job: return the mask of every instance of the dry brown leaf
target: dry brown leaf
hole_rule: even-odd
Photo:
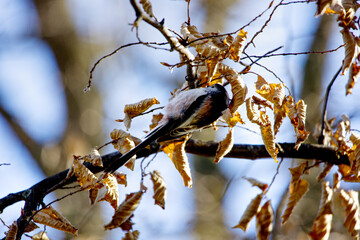
[[[112,207],[116,210],[118,206],[119,195],[118,190],[117,181],[116,177],[112,174],[109,173],[105,175],[102,180],[106,187],[107,191],[104,197],[98,201],[105,201],[109,202]]]
[[[104,226],[105,230],[110,230],[119,227],[124,223],[131,217],[138,206],[140,202],[141,198],[143,194],[146,190],[146,188],[142,186],[140,190],[140,191],[134,193],[128,194],[126,198],[120,205],[113,216],[111,222],[108,224]]]
[[[303,100],[299,100],[296,105],[297,115],[297,119],[298,125],[297,123],[296,131],[297,141],[294,148],[295,148],[297,151],[300,146],[307,138],[309,134],[309,132],[307,132],[305,128],[306,114],[306,110],[307,106],[304,102]]]
[[[151,125],[149,126],[150,130],[152,130],[157,126],[158,126],[159,123],[163,117],[163,114],[161,113],[157,114],[154,114],[151,121]]]
[[[34,222],[48,226],[64,232],[67,232],[77,236],[78,232],[78,229],[77,229],[63,216],[53,208],[51,206],[42,209],[34,215],[33,220]]]
[[[148,0],[140,0],[140,2],[139,0],[140,4],[142,4],[144,10],[150,17],[154,17],[154,14],[153,14],[151,2]]]
[[[91,188],[97,184],[98,180],[98,178],[87,168],[77,159],[79,158],[74,157],[74,160],[71,168],[69,172],[73,172],[75,175],[82,189],[86,189]]]
[[[359,239],[360,222],[358,192],[357,192],[353,190],[346,191],[342,189],[340,189],[340,194],[339,196],[343,206],[345,209],[345,220],[344,225],[345,227],[348,231],[355,239]]]
[[[119,172],[117,171],[116,171],[112,174],[114,175],[116,179],[118,184],[125,185],[123,186],[127,187],[127,180],[126,176],[128,175]]]
[[[153,197],[155,201],[155,204],[160,206],[161,208],[165,209],[166,191],[166,185],[164,180],[161,175],[159,171],[154,170],[154,171],[150,173],[151,179],[153,183],[154,195]]]
[[[296,204],[298,203],[308,190],[309,184],[305,179],[301,179],[296,186],[296,188],[293,188],[293,192],[289,195],[286,208],[282,216],[281,215],[282,221],[282,225],[284,225],[287,221],[291,215]]]
[[[36,234],[31,237],[32,240],[50,240],[50,239],[47,235],[47,233],[43,231],[40,231],[40,232]]]
[[[99,152],[95,147],[94,149],[92,149],[91,153],[83,158],[83,160],[91,163],[95,166],[103,167],[103,165],[100,153]]]
[[[231,113],[235,113],[238,109],[238,107],[244,103],[246,97],[247,91],[247,87],[244,82],[241,76],[241,75],[236,73],[236,74],[229,75],[225,76],[225,79],[229,82],[231,86],[231,90],[233,94],[233,97],[230,103],[229,108],[231,112]]]
[[[237,123],[244,124],[246,123],[242,120],[242,119],[240,115],[237,111],[233,114],[229,111],[231,110],[227,108],[223,113],[222,117],[226,122],[230,128],[233,128]]]
[[[247,37],[247,32],[241,29],[238,34],[237,36],[232,42],[229,49],[230,57],[230,58],[236,62],[239,62],[240,58],[241,55],[245,46],[246,41]]]
[[[126,232],[124,238],[123,236],[122,240],[137,240],[139,238],[140,232],[137,230],[133,231],[130,231]]]
[[[135,144],[133,140],[128,137],[125,137],[113,143],[115,149],[117,149],[121,154],[125,154],[126,153],[135,147]],[[127,163],[124,165],[128,168],[133,171],[134,169],[136,157],[136,153],[135,155],[131,157]]]
[[[5,233],[6,235],[5,240],[15,240],[16,238],[18,228],[17,221],[14,221],[7,232]]]
[[[260,204],[263,197],[263,193],[259,194],[253,199],[252,199],[250,203],[247,207],[238,224],[232,228],[240,228],[245,232],[247,229],[249,223],[254,216],[258,213]]]
[[[260,109],[260,106],[263,106],[264,108],[268,108],[272,110],[273,110],[273,104],[268,101],[269,100],[262,99],[254,95],[252,97],[252,102],[253,100],[254,104],[258,105]]]
[[[338,172],[337,172],[333,174],[333,189],[336,190],[340,188],[340,183],[341,181],[340,176]]]
[[[264,124],[263,123],[260,118],[258,114],[255,112],[254,108],[254,104],[251,99],[252,98],[247,98],[246,100],[246,104],[247,116],[248,118],[251,122],[256,124],[260,126]]]
[[[359,38],[355,37],[349,30],[349,29],[344,28],[339,32],[341,32],[345,46],[345,57],[343,61],[342,70],[342,74],[345,74],[346,72],[351,66],[355,59],[358,55],[360,50],[359,45]]]
[[[351,165],[351,173],[358,177],[360,176],[360,136],[352,132],[350,136],[350,140],[353,144],[352,150],[354,150],[350,153],[349,154],[349,158]]]
[[[268,200],[261,208],[259,212],[256,215],[256,221],[257,239],[261,240],[265,240],[269,239],[271,233],[273,228],[274,213],[273,209],[271,205],[271,200]]]
[[[213,162],[215,163],[219,163],[219,162],[224,156],[230,152],[234,144],[234,142],[233,129],[231,128],[226,136],[223,140],[219,142],[218,149],[217,147],[215,158]]]
[[[30,221],[28,225],[25,227],[24,232],[31,232],[38,228],[40,228],[32,221]]]
[[[260,127],[262,139],[264,143],[266,149],[269,154],[275,161],[276,162],[278,162],[277,158],[278,150],[275,145],[275,138],[273,133],[271,124],[267,124],[265,125],[261,125]]]
[[[352,90],[357,80],[360,75],[360,66],[355,63],[352,63],[350,70],[348,81],[345,88],[346,88],[346,95],[351,94],[352,94]]]
[[[131,120],[132,118],[141,114],[147,110],[152,106],[155,104],[159,104],[159,102],[155,97],[153,98],[148,98],[133,104],[127,104],[124,109],[125,117],[123,120],[126,129],[129,129],[131,126]]]
[[[272,83],[270,84],[262,77],[258,74],[258,78],[256,82],[255,81],[256,92],[269,101],[276,105],[281,106],[285,97],[284,83],[283,85],[282,83],[276,84]]]
[[[283,122],[283,121],[286,116],[286,112],[285,107],[284,105],[280,106],[275,105],[274,108],[274,134],[275,136],[278,132],[280,127]]]
[[[289,188],[289,193],[291,194],[296,190],[297,186],[300,182],[300,178],[304,175],[305,169],[307,168],[308,164],[308,162],[305,162],[293,168],[289,168],[291,175],[292,175]]]
[[[313,227],[311,232],[308,234],[312,240],[327,240],[329,237],[331,229],[331,225],[333,216],[333,213],[331,208],[333,191],[330,186],[328,181],[322,183],[322,195],[318,213],[313,223]]]
[[[182,178],[185,186],[191,188],[192,186],[192,180],[190,168],[187,156],[185,150],[186,140],[187,142],[188,138],[186,138],[182,141],[176,141],[166,144],[162,149],[169,157],[172,161]]]
[[[268,184],[262,182],[257,180],[258,179],[244,177],[242,178],[246,180],[251,184],[253,185],[251,186],[255,186],[257,187],[264,192],[267,189],[268,185]]]
[[[316,179],[317,179],[318,182],[322,181],[328,174],[332,168],[333,166],[333,164],[327,163],[325,163],[323,169],[319,174]]]

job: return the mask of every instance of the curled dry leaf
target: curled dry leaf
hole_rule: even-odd
[[[316,179],[317,179],[318,182],[322,181],[328,174],[332,168],[333,166],[333,164],[329,163],[324,163],[324,166],[322,170],[319,174]]]
[[[247,37],[247,32],[241,29],[238,34],[237,36],[232,42],[229,49],[230,57],[230,58],[236,62],[239,62],[240,58],[241,55],[245,46],[246,41]],[[228,37],[227,39],[229,40]]]
[[[32,221],[29,222],[29,223],[25,228],[24,232],[31,232],[38,228],[40,228]]]
[[[7,232],[5,233],[6,235],[5,240],[15,240],[16,238],[18,228],[17,221],[14,221]]]
[[[321,200],[318,213],[313,223],[313,227],[311,232],[308,234],[312,240],[327,240],[329,237],[331,228],[331,224],[333,216],[333,213],[331,208],[333,191],[330,186],[328,181],[322,183],[322,193]]]
[[[309,184],[305,179],[301,179],[296,186],[296,188],[293,188],[293,192],[289,195],[287,203],[286,208],[282,216],[281,215],[282,221],[283,226],[287,221],[291,215],[296,204],[298,203],[308,190]]]
[[[127,104],[124,109],[125,117],[123,120],[125,126],[128,130],[131,126],[131,120],[132,118],[141,114],[147,110],[152,106],[155,104],[159,104],[159,101],[155,98],[148,98],[133,104]]]
[[[142,4],[144,10],[150,17],[154,17],[154,14],[153,14],[151,2],[148,0],[140,0],[140,4]]]
[[[271,233],[273,228],[274,213],[273,209],[271,205],[271,200],[268,200],[261,208],[259,212],[256,215],[256,225],[257,235],[257,239],[265,240],[269,239]]]
[[[119,193],[118,192],[117,180],[115,176],[113,174],[109,174],[109,173],[104,176],[103,181],[107,190],[107,191],[104,197],[98,201],[105,201],[109,202],[112,207],[116,210],[118,206]]]
[[[133,231],[130,231],[126,232],[124,238],[123,236],[122,240],[137,240],[139,238],[140,232],[137,230]]]
[[[113,216],[111,222],[108,224],[104,226],[105,230],[110,230],[119,227],[130,218],[138,206],[140,202],[141,198],[143,194],[146,190],[143,186],[140,191],[134,193],[128,194],[126,198],[120,205]]]
[[[341,181],[340,176],[338,172],[336,172],[335,174],[334,172],[333,179],[333,189],[336,190],[340,188],[340,183]]]
[[[233,129],[231,128],[226,136],[223,140],[219,142],[218,148],[217,148],[215,157],[214,162],[215,163],[219,163],[219,162],[224,156],[230,152],[234,144]]]
[[[98,180],[98,178],[87,168],[75,157],[71,168],[69,172],[73,172],[75,175],[82,189],[86,189],[91,188],[97,184]]]
[[[354,150],[349,154],[349,158],[351,165],[351,173],[349,174],[353,174],[358,177],[360,176],[360,136],[352,132],[350,136],[350,140],[353,144],[352,150]]]
[[[95,166],[103,167],[103,165],[100,153],[99,152],[95,147],[91,152],[90,155],[88,155],[84,157],[84,161],[90,162],[91,163]]]
[[[285,95],[284,84],[281,83],[277,84],[273,83],[269,84],[264,78],[259,75],[258,74],[258,78],[256,82],[255,81],[256,92],[269,101],[276,105],[281,106],[285,97]]]
[[[163,114],[161,113],[157,114],[154,114],[151,121],[150,130],[152,130],[157,126],[158,126],[159,123],[163,117]]]
[[[231,113],[235,113],[237,111],[238,107],[244,103],[246,97],[247,91],[247,87],[244,82],[241,76],[241,75],[236,73],[231,75],[225,76],[225,79],[229,82],[231,86],[231,90],[233,94],[233,97],[229,106]]]
[[[40,231],[40,232],[36,234],[31,237],[32,240],[50,240],[50,238],[48,237],[46,232],[44,231]]]
[[[150,173],[151,179],[153,183],[154,195],[153,197],[155,201],[155,204],[160,206],[161,208],[165,209],[166,191],[166,185],[164,180],[161,175],[159,171],[154,170],[154,171]]]
[[[246,231],[247,228],[249,223],[254,216],[258,213],[260,204],[263,197],[263,193],[259,194],[253,199],[247,207],[238,224],[232,228],[240,228],[244,231]]]
[[[162,149],[169,157],[172,161],[182,178],[185,186],[191,188],[192,186],[192,180],[190,168],[187,156],[185,150],[185,145],[188,138],[186,138],[182,141],[174,141],[169,143],[165,145]]]
[[[343,61],[342,70],[342,74],[345,74],[346,72],[351,66],[355,59],[359,54],[360,50],[359,45],[359,38],[355,37],[347,28],[343,28],[340,32],[341,32],[345,46],[345,57]]]
[[[263,124],[259,116],[255,111],[254,108],[254,104],[251,99],[252,98],[247,98],[246,100],[246,104],[247,116],[249,120],[253,123],[254,123],[260,126],[263,125]]]
[[[253,185],[251,186],[255,186],[257,187],[264,192],[267,189],[268,185],[268,184],[262,182],[257,180],[258,179],[244,177],[242,178],[246,180],[251,184]]]
[[[51,206],[42,209],[34,215],[33,220],[34,222],[48,226],[56,229],[62,231],[70,233],[76,236],[77,236],[78,232],[78,229],[77,229],[63,216],[53,208]]]
[[[274,135],[276,135],[278,133],[279,129],[282,124],[284,119],[286,116],[286,111],[284,105],[280,106],[280,107],[276,105],[274,107]]]
[[[227,108],[223,113],[222,117],[226,122],[230,128],[233,128],[237,123],[244,124],[246,123],[242,120],[242,119],[240,115],[236,110],[236,112],[232,114],[230,111],[231,110]]]
[[[117,171],[116,171],[112,174],[115,176],[117,183],[125,186],[126,188],[127,184],[127,180],[126,176],[128,175],[119,172]]]
[[[260,127],[262,139],[264,143],[266,149],[269,154],[275,161],[276,162],[278,162],[277,158],[278,150],[275,145],[275,138],[273,133],[271,124],[267,124],[265,125],[261,125]]]
[[[113,144],[115,149],[117,149],[121,154],[125,154],[126,153],[135,147],[135,145],[134,141],[127,137],[122,139],[121,139],[114,143]],[[124,165],[128,168],[133,171],[136,158],[136,155],[135,155],[130,158],[130,160]]]
[[[351,94],[352,94],[352,90],[357,80],[360,75],[360,66],[355,63],[352,63],[351,66],[348,81],[345,87],[346,89],[346,95]]]
[[[360,222],[358,192],[352,190],[346,191],[342,189],[340,189],[340,194],[339,196],[343,206],[345,209],[345,220],[344,225],[345,227],[348,231],[355,239],[359,239]]]

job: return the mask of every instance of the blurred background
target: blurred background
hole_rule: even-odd
[[[88,154],[92,147],[101,145],[110,140],[109,132],[114,128],[125,129],[123,124],[113,121],[124,117],[123,108],[125,104],[136,102],[145,98],[156,97],[164,107],[172,91],[184,82],[185,68],[170,70],[159,63],[177,64],[179,60],[178,53],[138,46],[126,48],[101,62],[94,72],[93,85],[90,92],[84,93],[90,70],[96,60],[124,44],[138,41],[130,26],[136,17],[129,1],[71,0],[0,0],[0,164],[9,163],[0,167],[0,197],[28,188],[44,178],[70,167],[73,155]],[[278,166],[272,159],[252,161],[244,159],[224,159],[217,165],[212,164],[212,159],[189,155],[194,183],[192,190],[185,188],[180,177],[170,160],[160,152],[148,170],[159,169],[167,184],[168,194],[165,211],[153,204],[152,189],[147,192],[135,214],[133,228],[140,231],[140,239],[256,239],[254,220],[246,233],[239,229],[232,229],[238,222],[247,205],[259,192],[241,177],[248,176],[270,184]],[[282,45],[280,52],[322,51],[336,48],[342,44],[342,38],[334,16],[315,17],[316,3],[302,4],[280,6],[266,28],[246,51],[250,55],[261,55]],[[308,105],[308,130],[312,131],[320,121],[325,88],[342,63],[344,49],[332,53],[263,58],[260,63],[270,69],[289,86],[296,100],[303,98]],[[269,6],[270,1],[218,0],[193,0],[190,5],[191,24],[196,25],[200,32],[232,32],[249,22]],[[280,168],[280,172],[267,196],[276,212],[274,239],[307,239],[306,234],[311,228],[320,200],[320,185],[315,183],[302,201],[296,208],[296,212],[282,229],[279,220],[286,195],[290,175],[287,169],[295,164],[295,160],[285,159]],[[120,230],[104,231],[103,226],[110,221],[114,210],[104,201],[91,208],[85,191],[58,202],[54,206],[80,230],[77,239],[118,239],[125,234]],[[348,76],[340,76],[335,83],[330,94],[328,117],[339,117],[344,113],[351,117],[353,128],[358,128],[359,121],[356,104],[359,99],[359,85],[355,85],[352,95],[345,97],[345,86]],[[153,10],[158,19],[165,19],[165,25],[179,33],[181,24],[187,20],[187,2],[178,0],[152,0]],[[235,132],[235,143],[262,144],[257,126],[246,121],[246,128],[238,127]],[[122,202],[126,193],[139,191],[139,160],[134,171],[121,169],[128,177],[128,187],[119,189]],[[151,119],[150,114],[134,119],[130,131],[133,136],[143,137]],[[139,35],[142,41],[166,41],[156,30],[141,22],[139,28]],[[295,138],[290,122],[286,119],[276,138],[277,142],[294,142]],[[20,216],[21,202],[5,209],[0,218],[9,225]],[[261,28],[269,16],[270,11],[245,29],[249,39]],[[342,226],[341,213],[333,228],[332,239],[349,239]],[[215,133],[203,132],[194,137],[210,139],[223,139],[227,130],[221,130]],[[251,70],[261,75],[269,82],[278,82],[273,74],[255,65]],[[51,239],[69,239],[74,237],[47,227],[48,234]],[[249,89],[249,96],[254,94],[255,75],[247,74],[243,78]],[[64,195],[67,191],[63,190],[47,197],[47,202]],[[317,171],[313,170],[307,180],[314,181]],[[244,68],[238,64],[228,63],[240,72]],[[246,117],[243,105],[239,111],[245,121]],[[100,152],[105,154],[115,150],[109,147]],[[8,229],[0,223],[0,233]],[[151,189],[152,185],[148,180],[144,183]],[[311,136],[309,142],[316,142]]]

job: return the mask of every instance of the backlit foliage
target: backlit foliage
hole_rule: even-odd
[[[268,21],[255,33],[248,33],[245,28],[262,15],[257,16],[242,28],[230,33],[201,32],[200,28],[190,22],[190,18],[179,26],[179,34],[167,29],[164,21],[158,22],[150,0],[130,0],[138,18],[133,22],[133,28],[140,28],[139,23],[143,20],[161,32],[169,43],[172,51],[179,54],[180,63],[172,64],[161,62],[172,71],[177,67],[187,67],[188,78],[179,89],[173,91],[173,96],[179,92],[195,87],[206,87],[215,84],[221,84],[227,87],[231,99],[229,107],[222,114],[222,120],[212,124],[214,130],[225,128],[228,132],[225,138],[219,142],[214,161],[218,164],[234,147],[234,140],[237,135],[235,128],[239,123],[247,127],[255,124],[268,154],[277,164],[281,151],[275,139],[285,121],[292,125],[291,135],[295,139],[294,150],[298,150],[311,134],[305,128],[307,106],[312,104],[296,98],[285,83],[279,77],[262,77],[251,67],[268,54],[257,58],[249,55],[247,47],[254,44],[254,39],[267,27]],[[360,138],[356,131],[351,130],[349,117],[343,115],[338,123],[335,118],[327,120],[325,114],[323,126],[316,137],[322,137],[324,147],[333,147],[339,156],[347,156],[350,161],[338,164],[316,162],[311,167],[305,162],[289,169],[291,176],[285,208],[281,216],[282,225],[286,224],[293,214],[296,207],[311,186],[304,176],[312,169],[322,165],[322,169],[318,175],[317,180],[322,183],[322,194],[317,215],[313,222],[312,229],[308,234],[311,239],[328,239],[331,231],[333,218],[332,203],[336,200],[340,200],[344,208],[344,226],[354,239],[359,239],[360,222],[358,193],[353,190],[345,190],[340,187],[342,181],[360,182]],[[89,155],[75,156],[66,178],[76,177],[80,191],[89,191],[90,204],[93,205],[100,201],[105,201],[116,210],[110,222],[104,226],[105,230],[120,228],[126,233],[123,239],[139,239],[140,231],[132,229],[134,213],[147,190],[145,178],[152,181],[155,204],[165,210],[166,194],[166,185],[164,179],[156,169],[148,173],[141,163],[141,177],[140,190],[126,195],[124,200],[119,206],[119,198],[124,198],[124,193],[119,194],[118,183],[127,187],[126,175],[122,173],[96,175],[87,168],[88,164],[100,167],[104,166],[99,148],[93,148]],[[359,23],[356,13],[360,5],[356,1],[348,0],[341,1],[325,0],[317,0],[316,16],[327,14],[337,15],[337,21],[343,41],[345,53],[343,61],[338,63],[343,75],[349,72],[349,79],[345,86],[345,94],[351,94],[360,72],[360,40],[357,31]],[[273,182],[268,184],[247,176],[246,180],[261,191],[247,206],[238,224],[233,227],[246,231],[251,220],[256,216],[256,232],[258,239],[269,239],[274,226],[274,211],[268,193]],[[124,118],[116,121],[123,123],[126,130],[115,129],[110,132],[111,141],[107,143],[124,155],[142,141],[138,138],[133,136],[128,132],[133,118],[148,114],[158,109],[148,110],[160,102],[155,98],[149,98],[132,104],[126,104],[124,108]],[[190,166],[185,149],[189,136],[160,144],[160,149],[170,158],[180,175],[185,186],[191,189],[193,182]],[[76,235],[78,230],[59,213],[50,206],[44,206],[40,211],[31,213],[34,221]],[[155,113],[150,123],[143,123],[152,131],[163,118],[163,113]],[[267,10],[273,9],[273,13],[281,6],[312,1],[281,2],[276,5],[272,0]],[[16,239],[17,223],[14,222],[9,228],[5,239]],[[135,155],[124,165],[133,171],[137,163]],[[329,181],[323,181],[333,173],[332,188]],[[246,111],[247,119],[243,120],[240,114],[241,110]],[[151,43],[154,48],[161,44]],[[251,60],[248,65],[243,60]]]

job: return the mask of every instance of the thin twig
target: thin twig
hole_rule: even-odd
[[[148,46],[155,45],[161,45],[170,44],[167,42],[163,43],[151,42],[146,42],[138,41],[140,42],[136,42],[123,45],[119,47],[112,52],[108,54],[105,55],[96,61],[94,65],[92,67],[89,73],[89,77],[87,86],[85,87],[83,91],[87,93],[90,89],[92,84],[93,74],[98,64],[104,60],[105,59],[115,54],[124,48],[137,45],[144,45]]]
[[[299,55],[316,54],[322,54],[334,52],[345,46],[343,43],[342,45],[341,45],[334,49],[323,51],[309,51],[305,52],[289,53],[285,53],[269,54],[265,56],[261,56],[251,55],[248,57],[257,58],[266,58],[278,56],[290,56],[290,55],[294,56]],[[242,57],[241,60],[248,58],[247,55],[246,57]]]
[[[266,194],[269,190],[273,184],[276,178],[279,173],[279,170],[283,162],[284,158],[285,157],[282,157],[277,167],[276,173],[274,175],[269,185],[264,193]]]
[[[342,68],[340,67],[333,77],[328,86],[327,87],[325,96],[323,112],[322,113],[322,117],[321,128],[320,135],[318,139],[318,143],[321,144],[325,143],[324,142],[324,131],[326,119],[327,107],[328,102],[329,94],[331,90],[331,88],[339,74],[340,74]]]

